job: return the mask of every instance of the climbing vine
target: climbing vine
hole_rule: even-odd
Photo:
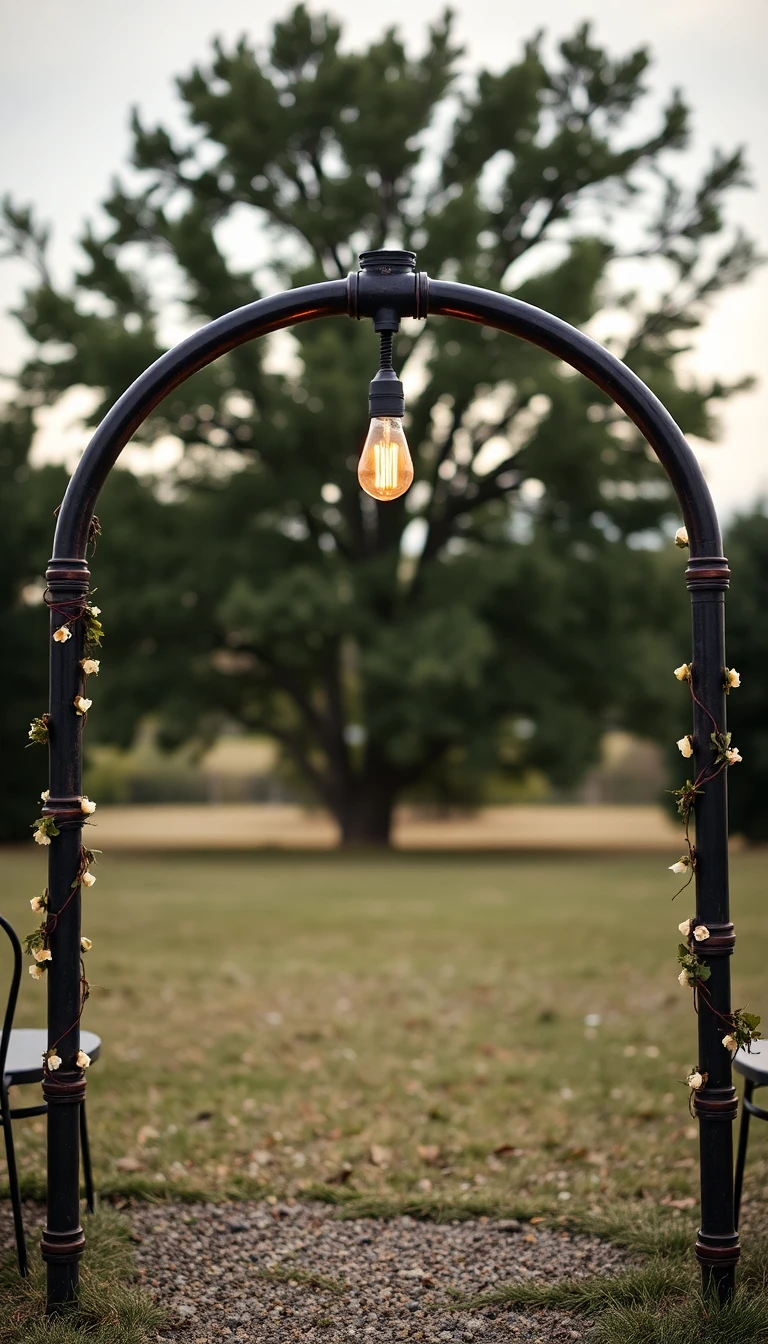
[[[79,860],[66,900],[57,912],[50,911],[49,888],[29,900],[32,911],[43,916],[40,925],[24,939],[25,952],[33,959],[28,972],[35,981],[42,981],[53,960],[56,928],[59,920],[80,887],[92,887],[97,879],[91,870],[99,851],[81,844]],[[55,629],[52,637],[54,644],[64,646],[72,637],[72,626],[78,622],[82,624],[84,657],[80,661],[83,679],[83,692],[74,697],[71,712],[85,720],[93,702],[85,693],[88,677],[100,673],[100,660],[93,655],[99,650],[104,633],[100,618],[100,609],[92,603],[90,593],[84,601],[55,604],[47,599],[50,609],[61,618],[61,624]],[[82,820],[70,816],[42,815],[33,824],[33,840],[40,846],[47,847],[66,828],[88,824],[87,820],[96,810],[96,803],[84,795],[79,800]],[[80,1021],[91,990],[85,975],[84,957],[91,949],[92,941],[83,935],[80,941],[80,1004],[76,1020],[44,1053],[44,1067],[47,1072],[56,1071],[63,1064],[58,1052],[59,1043]],[[49,740],[49,716],[45,714],[34,719],[30,725],[28,745],[46,745]],[[77,1067],[84,1070],[92,1062],[85,1051],[80,1050],[76,1058]],[[49,804],[49,789],[41,793],[41,802]]]
[[[679,682],[687,684],[693,701],[710,720],[711,730],[709,737],[711,757],[692,779],[687,779],[684,785],[672,792],[677,801],[677,808],[683,820],[686,851],[669,869],[676,875],[687,874],[686,880],[672,898],[676,898],[690,885],[697,867],[696,849],[690,831],[696,799],[721,773],[742,760],[740,752],[731,743],[731,733],[723,731],[712,714],[698,697],[694,688],[695,664],[686,662],[674,669],[674,676]],[[678,945],[679,985],[692,989],[695,1011],[702,999],[724,1027],[722,1044],[733,1058],[739,1048],[750,1049],[753,1042],[760,1038],[760,1017],[743,1009],[736,1009],[726,1016],[714,1008],[707,986],[712,971],[697,953],[698,945],[705,952],[710,930],[694,916],[681,922],[678,927],[686,941]],[[687,1077],[690,1106],[696,1093],[707,1084],[708,1074],[696,1066]],[[741,686],[739,671],[725,666],[723,670],[723,688],[726,695]],[[694,738],[687,733],[675,743],[685,760],[694,756]],[[675,536],[675,544],[682,548],[689,546],[686,528],[679,528]]]

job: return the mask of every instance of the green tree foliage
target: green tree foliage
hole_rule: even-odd
[[[764,614],[768,605],[768,516],[764,505],[752,513],[736,518],[727,532],[726,549],[733,575],[726,601],[727,662],[739,671],[743,684],[728,697],[728,726],[744,760],[728,772],[729,802],[731,830],[757,842],[765,842],[768,837],[768,701],[766,697],[766,668],[768,664],[768,631]]]
[[[32,472],[27,461],[32,428],[29,413],[12,411],[0,416],[0,571],[4,577],[0,591],[0,627],[3,651],[0,655],[0,758],[3,764],[0,786],[0,841],[31,836],[30,824],[39,813],[39,795],[47,780],[46,748],[28,743],[27,733],[31,719],[44,713],[47,703],[48,622],[44,607],[41,574],[45,567],[56,510],[67,479],[62,469],[50,467]]]
[[[515,773],[536,766],[567,785],[594,759],[601,730],[612,724],[666,731],[670,560],[641,544],[677,512],[659,468],[630,424],[596,389],[543,353],[494,331],[443,320],[406,324],[396,342],[396,366],[404,370],[417,483],[403,500],[378,507],[358,490],[354,465],[367,428],[366,386],[376,366],[376,342],[368,326],[341,319],[297,327],[288,347],[262,342],[238,349],[176,390],[140,432],[145,445],[171,434],[184,447],[178,467],[150,486],[119,472],[99,508],[106,531],[94,564],[100,599],[110,618],[95,726],[127,740],[141,714],[157,715],[169,740],[203,736],[227,720],[273,735],[352,841],[386,841],[394,799],[449,768],[461,789],[491,766]],[[506,70],[466,79],[447,15],[434,24],[422,55],[411,55],[394,29],[364,51],[347,51],[334,21],[300,6],[275,27],[268,53],[243,40],[177,82],[188,129],[176,137],[133,116],[133,170],[104,203],[109,226],[84,236],[85,265],[70,289],[55,285],[45,269],[45,235],[27,211],[6,207],[8,245],[39,268],[19,316],[36,349],[19,379],[25,405],[50,403],[75,384],[98,390],[97,418],[165,346],[169,320],[192,326],[281,286],[345,274],[365,247],[412,245],[429,273],[502,289],[581,326],[612,332],[615,350],[661,396],[687,433],[711,437],[714,406],[735,389],[680,376],[678,363],[715,294],[748,276],[755,260],[750,241],[725,227],[723,209],[729,190],[744,183],[743,153],[716,154],[702,180],[688,190],[671,171],[689,136],[687,108],[675,93],[647,135],[636,131],[650,62],[645,50],[613,58],[581,27],[553,51],[537,36]]]

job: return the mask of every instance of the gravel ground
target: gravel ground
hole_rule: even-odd
[[[157,1335],[158,1344],[288,1344],[293,1341],[315,1341],[319,1344],[383,1344],[405,1340],[436,1344],[474,1340],[479,1344],[561,1344],[586,1337],[591,1323],[580,1315],[495,1307],[457,1309],[451,1293],[469,1298],[511,1281],[555,1282],[559,1279],[621,1272],[629,1262],[623,1251],[595,1239],[513,1220],[480,1220],[440,1225],[407,1218],[340,1221],[327,1205],[272,1202],[219,1204],[135,1204],[125,1210],[134,1230],[139,1271],[143,1286],[169,1310],[169,1325]],[[24,1215],[30,1253],[35,1255],[44,1214],[39,1205],[26,1204]],[[0,1254],[14,1246],[8,1202],[0,1203]]]
[[[593,1239],[508,1220],[435,1225],[410,1219],[341,1221],[324,1205],[240,1203],[227,1204],[136,1206],[130,1211],[143,1283],[172,1312],[169,1326],[157,1338],[182,1344],[212,1344],[223,1339],[269,1344],[314,1340],[327,1344],[353,1339],[378,1344],[399,1340],[434,1342],[476,1340],[480,1344],[513,1341],[545,1344],[583,1338],[590,1324],[583,1317],[491,1307],[460,1311],[451,1305],[451,1289],[469,1297],[512,1280],[552,1281],[567,1277],[617,1273],[627,1262],[619,1250]]]

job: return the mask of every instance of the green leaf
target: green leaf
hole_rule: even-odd
[[[761,1016],[749,1013],[744,1010],[740,1010],[738,1014],[744,1023],[750,1031],[754,1031],[759,1026],[761,1021]]]

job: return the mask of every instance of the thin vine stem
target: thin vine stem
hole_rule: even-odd
[[[680,808],[684,821],[684,836],[690,864],[690,872],[685,882],[670,899],[674,900],[685,891],[693,880],[696,869],[696,849],[690,838],[691,819],[695,810],[695,796],[703,784],[710,784],[727,768],[728,762],[724,760],[713,770],[713,763],[708,763],[703,766],[687,791],[680,798]],[[712,713],[697,696],[693,687],[693,678],[694,664],[690,663],[687,681],[691,697],[697,706],[708,716],[713,728],[713,736],[722,736],[718,722]],[[686,799],[690,800],[687,804]]]
[[[50,611],[60,615],[65,624],[70,624],[82,619],[88,605],[88,601],[79,599],[64,600],[61,604],[57,604],[50,598],[48,589],[46,589],[43,600]]]
[[[687,679],[689,684],[690,692],[693,699],[696,704],[709,718],[712,723],[715,734],[720,732],[718,724],[714,716],[711,712],[699,699],[696,695],[693,688],[693,664],[692,662],[690,675]]]
[[[79,1012],[76,1018],[48,1049],[48,1053],[44,1057],[44,1071],[50,1075],[50,1071],[48,1067],[48,1057],[56,1052],[59,1044],[73,1030],[79,1025],[90,993],[90,986],[85,976],[84,963],[81,955],[80,962],[81,973],[80,982],[81,995]]]

